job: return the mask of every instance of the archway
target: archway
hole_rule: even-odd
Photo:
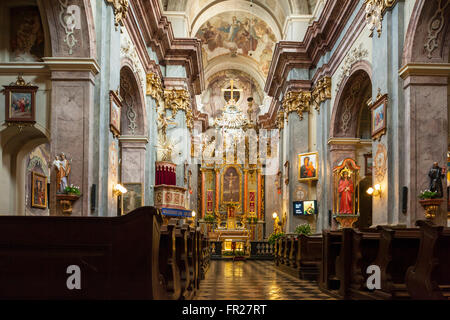
[[[368,196],[365,192],[372,184],[371,165],[370,161],[372,150],[371,129],[370,114],[367,103],[372,98],[371,68],[367,62],[362,61],[353,66],[350,76],[341,84],[339,93],[336,99],[332,114],[330,134],[330,155],[332,168],[336,167],[341,161],[347,158],[354,159],[361,168],[358,181],[360,193],[359,203],[360,215],[356,226],[361,227],[369,227],[372,223],[372,197]],[[333,220],[333,227],[337,226]]]

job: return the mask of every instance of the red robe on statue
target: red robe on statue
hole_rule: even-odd
[[[353,194],[354,190],[352,181],[348,179],[342,179],[339,181],[338,192],[339,192],[341,196],[339,209],[339,213],[342,214],[353,214],[353,207],[352,209],[353,201]]]

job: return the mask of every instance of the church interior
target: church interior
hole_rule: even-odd
[[[0,299],[289,300],[450,300],[450,33],[450,0],[1,0],[0,9],[0,86],[5,99],[0,99]]]

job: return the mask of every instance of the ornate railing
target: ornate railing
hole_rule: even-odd
[[[250,244],[251,242],[250,258],[253,259],[272,260],[274,257],[275,246],[271,244],[270,244],[266,241],[251,241]]]

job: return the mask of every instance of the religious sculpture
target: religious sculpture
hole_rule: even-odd
[[[341,214],[353,214],[353,198],[354,188],[352,180],[351,182],[349,171],[344,169],[341,174],[341,178],[339,182],[338,191],[340,195],[340,199],[339,212]]]
[[[61,153],[58,157],[58,155],[55,156],[55,160],[53,162],[56,172],[56,183],[58,187],[57,189],[59,193],[64,193],[66,188],[68,185],[68,181],[71,169],[70,161],[67,159],[64,153]]]
[[[438,193],[437,194],[437,198],[442,198],[443,196],[443,190],[442,179],[446,176],[445,172],[445,168],[443,168],[439,167],[438,162],[434,162],[433,166],[430,170],[428,174],[428,175],[430,179],[430,188],[429,186],[430,191]]]

